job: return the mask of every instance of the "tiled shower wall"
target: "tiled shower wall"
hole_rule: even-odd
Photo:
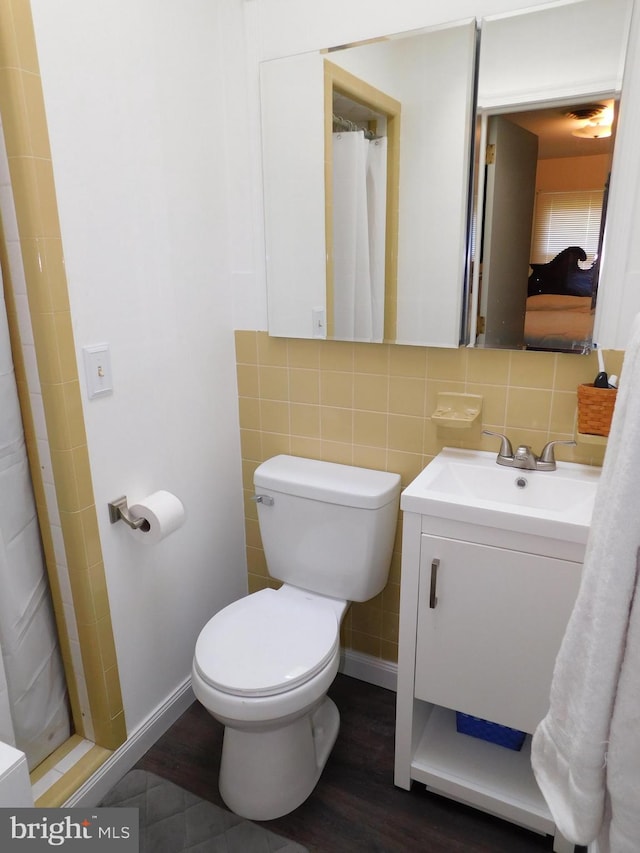
[[[39,68],[29,0],[0,0],[0,107],[7,158],[9,183],[2,182],[3,229],[0,239],[0,250],[16,373],[35,494],[54,604],[57,614],[76,730],[111,750],[126,740],[126,730],[85,432],[53,172]],[[77,631],[68,637],[64,626],[75,619]],[[7,217],[7,209],[15,203],[15,225]]]
[[[577,385],[593,380],[598,368],[595,353],[588,356],[504,350],[438,349],[408,346],[274,338],[264,332],[237,331],[236,350],[243,465],[249,585],[250,592],[275,583],[268,576],[258,528],[255,504],[251,501],[253,472],[260,462],[276,454],[285,453],[401,473],[404,488],[445,445],[498,451],[497,439],[480,435],[483,428],[508,434],[514,443],[529,444],[538,452],[549,439],[574,439]],[[350,649],[390,661],[397,660],[401,552],[401,522],[400,518],[389,582],[384,591],[372,601],[351,606],[343,626],[343,644]],[[474,393],[483,396],[482,422],[467,430],[444,430],[430,420],[439,391]],[[580,444],[576,447],[558,447],[557,458],[589,464],[602,463],[604,446]],[[623,352],[606,352],[608,372],[620,374]]]

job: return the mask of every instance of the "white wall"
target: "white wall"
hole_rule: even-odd
[[[259,5],[262,37],[261,44],[261,59],[269,59],[294,53],[328,47],[429,26],[448,24],[474,17],[483,17],[511,12],[525,8],[560,5],[575,0],[429,0],[396,0],[392,3],[386,0],[314,0],[253,0],[247,5]]]
[[[629,45],[625,70],[612,170],[613,174],[607,216],[607,231],[603,253],[603,270],[598,293],[606,293],[606,300],[599,299],[593,338],[604,348],[625,348],[629,340],[634,319],[640,311],[640,243],[637,238],[640,231],[640,159],[638,155],[640,144],[640,21],[640,4],[635,2],[629,37]]]
[[[189,676],[195,640],[201,627],[216,610],[246,591],[241,475],[233,335],[233,291],[236,269],[246,279],[244,235],[233,227],[247,205],[230,169],[229,148],[237,149],[226,114],[228,95],[243,91],[234,52],[241,42],[241,0],[213,3],[208,0],[58,0],[33,0],[32,8],[44,90],[81,382],[85,386],[80,347],[103,342],[110,343],[115,393],[84,404],[91,467],[128,730],[132,731]],[[125,492],[131,502],[161,487],[176,493],[186,506],[187,521],[181,529],[154,548],[135,543],[124,524],[109,525],[107,503]]]
[[[260,76],[265,227],[267,277],[269,282],[268,327],[272,334],[284,337],[311,337],[314,332],[312,314],[316,305],[324,309],[326,302],[326,273],[327,253],[325,237],[324,88],[324,57],[318,53],[309,53],[264,64]]]
[[[629,0],[583,0],[579,3],[561,6],[552,10],[531,10],[528,14],[491,20],[482,27],[478,91],[478,107],[483,109],[533,103],[565,98],[578,100],[582,97],[595,98],[600,94],[608,95],[621,89],[629,21]],[[522,50],[525,39],[527,44],[536,45],[536,50]],[[568,33],[574,34],[572,39],[567,38]]]

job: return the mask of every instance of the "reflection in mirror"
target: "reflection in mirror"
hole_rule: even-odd
[[[476,40],[475,19],[438,29],[399,34],[357,45],[266,61],[260,65],[269,334],[278,336],[331,338],[456,347],[460,344],[468,201]],[[374,239],[372,251],[363,255],[368,266],[383,270],[384,297],[380,296],[381,287],[367,293],[364,309],[353,280],[347,288],[344,272],[361,250],[339,247],[336,238],[347,233],[344,217],[334,226],[334,205],[350,197],[345,176],[334,168],[334,130],[344,143],[350,132],[333,124],[333,117],[360,124],[362,118],[344,114],[356,106],[365,107],[372,113],[364,122],[375,124],[373,136],[386,137],[386,175],[378,184],[384,197],[384,245]],[[384,299],[384,317],[379,316]]]
[[[396,339],[396,299],[400,125],[401,103],[325,58],[325,189],[327,265],[326,300],[327,336],[334,339],[376,342]]]
[[[626,0],[587,0],[583,3],[483,21],[478,86],[478,133],[472,292],[470,341],[477,346],[583,352],[591,348],[613,147],[616,99],[620,91],[631,3]]]
[[[611,161],[613,101],[607,103],[556,107],[487,117],[487,144],[492,146],[490,161],[486,166],[485,223],[480,301],[480,314],[484,319],[484,346],[573,351],[584,351],[590,344],[593,327],[605,199]],[[596,135],[585,145],[583,133],[590,127]],[[504,235],[508,230],[509,240],[505,246]],[[603,122],[609,121],[605,132]]]

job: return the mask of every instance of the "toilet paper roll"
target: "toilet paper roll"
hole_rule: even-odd
[[[156,544],[165,538],[181,526],[185,519],[185,512],[183,504],[178,497],[167,491],[162,490],[155,492],[129,508],[130,516],[135,519],[141,517],[145,519],[145,523],[138,529],[130,529],[130,534],[139,542],[146,544]]]

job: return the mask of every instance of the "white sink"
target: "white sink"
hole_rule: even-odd
[[[435,458],[402,493],[401,508],[405,511],[539,535],[586,543],[601,468],[571,463],[558,462],[556,471],[527,470],[497,465],[495,452],[444,448]]]

